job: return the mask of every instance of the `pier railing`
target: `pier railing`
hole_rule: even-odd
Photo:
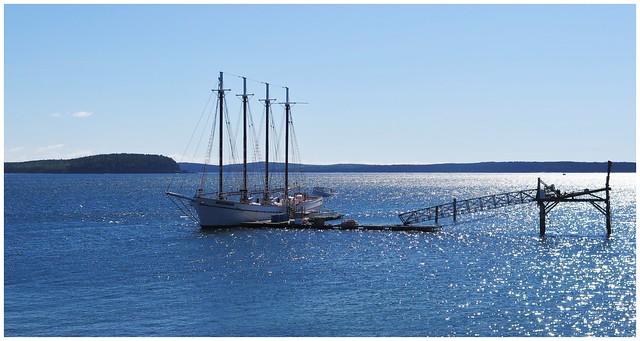
[[[408,225],[428,221],[434,221],[437,225],[439,218],[453,217],[454,222],[459,215],[500,208],[508,206],[528,203],[536,201],[537,189],[528,189],[526,190],[503,193],[463,200],[458,201],[454,198],[452,202],[429,207],[399,214],[398,216],[404,225]]]

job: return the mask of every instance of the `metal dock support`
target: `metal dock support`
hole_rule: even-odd
[[[554,185],[548,185],[538,178],[538,185],[536,197],[536,201],[539,207],[540,221],[540,236],[544,236],[546,231],[546,215],[561,202],[587,202],[591,204],[600,212],[605,215],[606,222],[607,236],[610,236],[612,232],[611,221],[610,192],[609,182],[612,162],[608,160],[608,167],[605,187],[600,189],[592,190],[586,189],[580,192],[564,193],[556,189]],[[595,194],[595,193],[605,192],[605,198]],[[604,202],[604,207],[600,206]]]
[[[605,215],[606,221],[607,237],[612,234],[611,220],[610,189],[609,184],[612,162],[608,161],[606,184],[604,188],[593,190],[585,189],[584,191],[568,193],[557,190],[554,185],[548,185],[538,178],[538,184],[536,189],[529,189],[520,191],[503,193],[459,201],[454,197],[453,202],[402,213],[398,215],[404,226],[434,220],[437,226],[439,218],[453,217],[453,222],[457,221],[458,215],[500,208],[507,206],[536,202],[539,206],[540,224],[540,236],[544,236],[546,231],[546,215],[561,202],[587,202],[591,204],[600,212]],[[605,192],[605,197],[600,196],[595,193]]]

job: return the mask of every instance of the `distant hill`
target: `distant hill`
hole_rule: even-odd
[[[408,164],[388,165],[346,164],[322,165],[290,164],[290,171],[296,171],[301,170],[308,173],[321,172],[387,172],[391,173],[398,172],[422,172],[445,173],[603,173],[607,171],[607,162],[573,162],[564,161],[560,162],[491,162],[469,163],[456,163],[413,165]],[[613,162],[612,172],[636,172],[636,162]],[[182,172],[200,172],[203,168],[203,164],[191,163],[178,163]],[[270,171],[279,172],[284,172],[284,163],[269,163]],[[225,171],[242,171],[242,164],[224,165]],[[218,172],[218,166],[212,165],[207,167],[207,172]],[[251,163],[249,169],[264,168],[260,166],[264,163]]]
[[[168,157],[159,155],[133,154],[108,154],[104,155],[98,155],[65,160],[47,160],[20,162],[4,162],[4,169],[5,173],[95,173],[99,174],[104,173],[174,173],[180,171],[178,164],[172,159]]]

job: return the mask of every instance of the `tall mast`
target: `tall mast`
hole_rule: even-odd
[[[288,177],[289,161],[289,133],[290,113],[289,92],[289,88],[285,87],[286,91],[285,114],[285,163],[284,194],[285,200],[288,200],[288,193],[289,181]]]
[[[285,134],[285,198],[288,198],[289,180],[289,145],[290,125],[292,128],[291,109],[291,104],[306,104],[308,103],[294,102],[290,102],[289,97],[289,87],[284,87],[286,91],[286,101],[283,103],[279,103],[285,105],[285,119],[286,123]]]
[[[242,77],[243,79],[243,93],[242,97],[243,107],[243,186],[241,192],[241,201],[244,202],[248,200],[247,193],[247,107],[248,97],[246,83],[246,77]]]
[[[266,86],[266,96],[265,100],[266,116],[266,125],[265,123],[266,128],[265,141],[265,189],[263,199],[266,203],[269,199],[269,132],[269,128],[270,103],[271,101],[269,97],[269,84],[265,82]]]
[[[220,72],[219,79],[219,88],[218,93],[220,106],[219,104],[219,178],[218,197],[222,199],[223,185],[223,111],[224,113],[223,106],[224,95],[223,84],[223,72]]]

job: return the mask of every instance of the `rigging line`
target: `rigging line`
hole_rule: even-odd
[[[256,155],[254,139],[255,141],[255,130],[253,126],[253,120],[249,104],[247,106],[247,189],[251,190],[255,188],[257,183],[259,183],[258,172],[259,165],[252,162],[256,160],[255,153]]]
[[[248,111],[248,115],[249,127],[251,128],[249,131],[251,139],[253,143],[253,161],[256,162],[261,158],[259,144],[259,138],[256,133],[255,126],[253,121],[253,117],[252,112],[249,105],[247,107]]]
[[[290,122],[287,123],[291,126],[290,127],[291,142],[293,149],[293,153],[292,159],[293,159],[299,163],[301,162],[301,157],[300,152],[298,147],[297,138],[295,131],[295,129],[293,123],[293,115],[291,111],[290,112],[289,116]]]
[[[279,148],[279,138],[278,133],[275,128],[275,121],[273,107],[271,104],[268,108],[269,112],[269,119],[266,127],[271,133],[272,131],[271,137],[269,140],[269,151],[273,153],[269,160],[270,165],[276,163],[280,161]],[[267,175],[269,179],[269,184],[274,184],[276,180],[275,168],[271,168],[271,169]],[[269,189],[273,192],[273,188]],[[265,137],[266,140],[266,134]]]
[[[254,164],[255,180],[255,184],[260,183],[257,179],[261,178],[257,173],[264,174],[265,169],[264,165],[259,162],[262,158],[261,151],[261,136],[263,132],[262,126],[265,119],[264,112],[266,111],[262,110],[260,116],[260,123],[256,133],[256,127],[253,116],[253,111],[249,107],[249,119],[251,130],[250,129],[253,152],[253,157],[252,161],[256,163]]]
[[[307,182],[309,175],[303,172],[303,165],[300,151],[297,142],[297,138],[295,132],[292,127],[294,139],[295,144],[293,149],[295,150],[298,156],[297,157],[297,162],[296,160],[297,165],[297,169],[298,177],[299,178],[301,183],[303,182]]]
[[[289,121],[287,121],[286,108],[285,106],[285,113],[284,118],[285,124],[289,125],[289,135],[290,137],[289,142],[289,146],[293,148],[291,148],[291,159],[289,162],[289,168],[290,180],[294,185],[294,187],[299,187],[304,180],[300,171],[300,162],[298,161],[299,157],[298,158],[299,151],[296,151],[296,141],[295,130],[293,130],[293,113],[289,110]],[[291,169],[292,164],[297,164],[298,171],[293,171],[293,175]]]
[[[238,111],[235,131],[234,135],[234,139],[237,143],[238,138],[240,135],[240,129],[243,125],[243,107],[242,105],[238,107]],[[236,98],[241,104],[244,103],[243,95],[241,93],[240,95],[236,95]],[[249,99],[251,96],[251,94],[247,94],[247,112],[249,109]],[[234,158],[234,164],[237,159],[238,158]]]
[[[242,121],[243,117],[242,112],[242,107],[239,107],[238,112],[239,110],[239,114],[235,117],[237,117],[233,139],[233,146],[234,150],[232,150],[233,159],[232,163],[239,163],[239,159],[237,155],[238,147],[237,148],[238,141],[240,134],[240,129],[242,126]]]
[[[258,80],[257,80],[244,76],[242,76],[227,72],[223,72],[223,74],[231,75],[232,76],[245,79],[249,81],[256,82],[264,84],[266,83]]]
[[[250,81],[263,84],[267,84],[267,82],[262,81],[250,78],[245,76],[240,76],[232,73],[226,72],[222,72],[225,74],[231,75],[232,76],[241,78],[245,78],[249,81]],[[276,84],[269,82],[268,84],[278,87],[285,88],[287,87],[285,86],[277,84]]]
[[[282,131],[282,126],[280,131],[279,132],[276,128],[275,119],[272,110],[272,114],[270,116],[270,125],[272,132],[273,130],[274,138],[274,148],[273,146],[274,152],[274,161],[281,161],[279,151],[280,149],[281,139],[280,135]]]
[[[179,210],[183,212],[186,216],[192,220],[193,222],[198,223],[198,221],[194,214],[193,209],[193,207],[187,205],[184,201],[186,199],[177,199],[170,196],[169,197],[170,199]],[[179,200],[180,204],[177,204]]]
[[[293,115],[291,111],[290,114],[290,128],[292,139],[293,148],[292,148],[297,161],[300,174],[304,174],[302,172],[302,159],[300,151],[294,124],[293,123]]]
[[[289,143],[292,150],[292,162],[300,164],[299,150],[297,150],[297,144],[294,127],[293,124],[293,113],[290,109],[289,114],[289,121],[285,123],[289,125],[289,130],[291,139],[290,139]]]
[[[262,140],[262,134],[264,131],[264,125],[266,112],[266,108],[264,108],[260,116],[260,124],[258,127],[258,132],[256,142],[256,148],[260,148]],[[259,158],[262,159],[262,157]]]
[[[211,120],[211,111],[208,116],[207,114],[207,119],[202,129],[198,142],[198,148],[197,146],[192,157],[192,160],[196,160],[197,155],[199,147],[200,143],[201,144],[207,129],[206,129],[209,124],[210,118]],[[211,109],[212,111],[214,107],[212,105]],[[214,128],[215,130],[215,125]]]
[[[235,137],[231,125],[231,123],[229,117],[228,110],[228,106],[225,106],[224,111],[224,115],[225,115],[224,119],[227,131],[227,137],[229,141],[229,148],[230,154],[228,158],[229,163],[233,163],[237,160],[236,155],[236,145],[237,132],[236,130]]]
[[[253,117],[251,109],[251,103],[247,99],[247,138],[248,142],[247,149],[252,148],[253,152],[252,155],[253,161],[257,161],[260,155],[259,150],[259,145],[256,139],[255,126],[253,122]],[[248,167],[248,171],[250,179],[248,183],[257,183],[257,175],[255,170],[257,165],[253,165],[253,167]],[[242,120],[242,107],[239,108],[240,113],[238,116],[238,121],[236,127],[236,140],[239,133],[239,131],[242,124],[240,121]],[[237,97],[240,102],[243,102],[242,95],[237,95],[240,97]],[[247,97],[252,97],[254,94],[247,94]],[[244,79],[245,77],[237,76]]]
[[[187,153],[195,135],[198,130],[199,127],[203,117],[208,107],[210,102],[213,95],[213,92],[211,92],[206,104],[201,113],[198,121],[184,150],[182,154],[179,162],[181,163],[184,162],[185,156]],[[173,183],[175,178],[178,175],[175,172],[167,187],[167,192],[170,189]],[[182,188],[183,184],[181,184],[180,188]]]
[[[287,121],[286,109],[284,105],[284,103],[279,103],[284,110],[283,111],[282,120],[280,123],[280,133],[276,132],[276,137],[282,144],[287,143],[286,139],[284,142],[282,142],[282,136],[283,132],[286,128],[285,124],[289,124],[290,123],[285,121]],[[295,163],[294,156],[295,158],[295,150],[291,150],[292,158],[289,162],[289,166],[291,163]],[[284,146],[285,150],[285,154],[288,146]],[[291,140],[288,145],[291,146]],[[289,134],[290,138],[291,136],[291,131]],[[291,115],[291,112],[289,112],[289,115]],[[291,117],[288,118],[291,119]]]
[[[292,148],[292,159],[293,163],[297,164],[297,172],[295,173],[295,177],[294,181],[298,186],[302,186],[302,183],[306,183],[307,177],[302,171],[302,165],[299,148],[298,146],[296,132],[293,123],[293,114],[290,110],[290,117],[289,115],[290,122],[287,123],[290,125],[290,131]]]
[[[210,111],[211,110],[207,116],[207,120],[206,121],[202,127],[202,130],[192,157],[191,159],[195,161],[197,157],[200,148],[199,148],[206,133],[209,125],[209,122],[212,117],[212,115],[214,108],[213,103],[210,107]],[[206,166],[204,166],[204,171],[202,177],[206,172]],[[213,129],[215,130],[215,124]],[[204,179],[201,180],[204,182]],[[214,121],[215,123],[215,119],[214,117]]]
[[[250,118],[251,124],[251,128],[250,132],[251,132],[252,153],[253,171],[262,174],[264,173],[264,166],[258,162],[262,159],[260,148],[260,140],[259,133],[256,132],[256,127],[253,121],[253,117],[251,114]],[[257,130],[261,132],[261,129]],[[255,177],[257,178],[257,174]]]
[[[218,100],[215,107],[214,114],[213,127],[210,136],[207,150],[204,161],[205,167],[210,164],[211,157],[211,153],[213,148],[213,143],[214,137],[216,130],[218,118],[217,116],[219,111],[220,105],[224,105],[224,103],[220,103],[220,100]],[[206,167],[205,170],[206,172]]]
[[[220,105],[224,105],[224,96],[221,102],[219,98],[216,102],[214,118],[213,123],[213,127],[209,139],[207,150],[205,157],[205,161],[203,167],[203,171],[201,179],[200,190],[204,190],[205,182],[206,184],[207,167],[210,163],[211,157],[211,153],[213,146],[214,136],[216,131],[218,110]],[[222,129],[222,127],[219,128]]]

